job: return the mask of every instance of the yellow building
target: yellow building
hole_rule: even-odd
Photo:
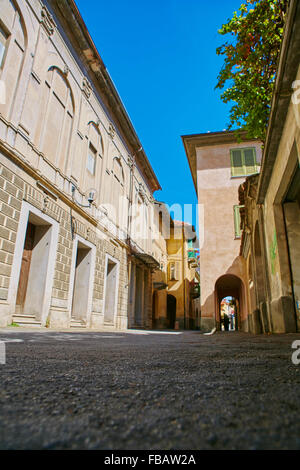
[[[157,203],[158,224],[160,236],[157,237],[157,246],[159,246],[161,251],[161,271],[157,271],[154,275],[153,282],[153,294],[152,327],[157,328],[184,329],[191,329],[199,327],[200,317],[200,284],[197,237],[194,228],[189,224],[182,222],[172,220],[166,206],[162,203]]]

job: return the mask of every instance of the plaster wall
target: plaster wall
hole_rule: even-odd
[[[261,149],[259,143],[246,141],[247,143],[234,143],[196,148],[197,162],[197,179],[198,199],[200,214],[199,224],[203,224],[202,237],[199,241],[200,245],[200,259],[201,267],[200,272],[201,294],[201,318],[210,327],[214,325],[216,313],[215,284],[218,279],[225,274],[231,274],[235,275],[245,282],[245,260],[239,256],[240,246],[240,239],[235,239],[234,216],[234,205],[239,205],[238,194],[238,187],[246,177],[231,177],[231,169],[230,150],[234,148],[256,147],[257,162],[261,162]],[[247,317],[247,306],[246,301],[242,314],[243,319]]]

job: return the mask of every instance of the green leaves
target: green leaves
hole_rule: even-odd
[[[223,89],[228,86],[220,96],[224,103],[233,102],[230,112],[228,130],[236,126],[246,129],[250,138],[258,138],[264,141],[268,122],[275,79],[283,33],[284,23],[287,8],[289,0],[247,0],[240,7],[238,12],[234,12],[232,18],[220,28],[219,32],[221,36],[230,35],[232,40],[224,42],[216,51],[217,55],[224,56],[224,64],[218,75],[216,88]]]

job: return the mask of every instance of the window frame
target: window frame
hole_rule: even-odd
[[[87,159],[86,166],[87,171],[94,177],[96,173],[96,167],[97,153],[98,155],[97,149],[95,149],[91,142],[89,142]],[[91,154],[93,155],[94,162],[93,169],[93,173],[89,167],[90,156]]]
[[[11,33],[3,23],[0,19],[0,28],[1,32],[5,39],[5,42],[3,43],[0,41],[3,46],[3,54],[1,59],[0,60],[0,73],[4,68],[5,62],[9,46],[11,38]]]
[[[238,147],[230,149],[230,153],[231,173],[231,178],[238,178],[250,176],[254,174],[257,174],[259,170],[259,166],[260,166],[257,160],[257,155],[256,148],[254,147],[243,147],[241,148]],[[241,153],[242,163],[243,173],[236,175],[233,174],[234,170],[233,159],[233,151],[240,151]],[[245,151],[247,151],[248,150],[252,150],[254,154],[254,160],[253,165],[256,171],[252,172],[247,172],[247,167],[245,163]]]

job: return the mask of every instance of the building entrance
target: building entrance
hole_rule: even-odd
[[[49,257],[51,241],[51,225],[33,214],[29,214],[23,250],[17,290],[15,314],[29,315],[39,322],[41,319],[45,295],[49,263]]]
[[[117,284],[118,264],[111,259],[109,257],[107,260],[106,276],[105,297],[104,323],[109,323],[113,325],[116,311],[117,299],[117,291],[118,293]]]
[[[300,321],[299,317],[300,311],[300,168],[297,168],[285,200],[283,204],[283,208],[288,247],[290,268],[292,285],[292,291],[294,299],[297,327],[297,331],[300,331]]]
[[[72,303],[71,320],[86,322],[87,318],[90,286],[91,264],[92,250],[81,242],[78,240],[76,255],[75,269],[74,278],[73,299]]]
[[[224,318],[225,320],[225,310],[231,314],[234,312],[233,317],[230,318],[231,321],[230,324],[233,325],[233,330],[236,331],[238,330],[240,325],[241,311],[241,307],[243,299],[243,287],[242,282],[239,277],[234,275],[228,274],[227,275],[221,276],[216,283],[215,288],[216,312],[216,326],[218,330],[225,329]],[[225,298],[228,303],[225,308]]]
[[[177,303],[176,299],[177,298],[172,295],[168,294],[167,297],[167,315],[168,325],[170,329],[175,329],[176,315],[176,303]]]

